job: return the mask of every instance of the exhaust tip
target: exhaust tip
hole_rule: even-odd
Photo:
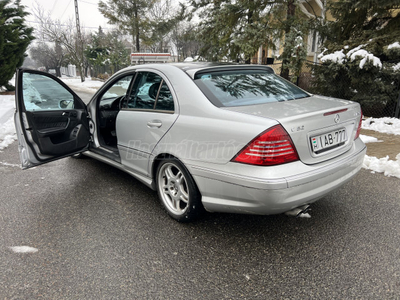
[[[307,204],[293,209],[289,211],[285,212],[285,215],[293,217],[300,217],[300,215],[307,213],[309,210],[310,212],[310,205]]]

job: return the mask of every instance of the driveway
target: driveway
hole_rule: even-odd
[[[400,292],[400,217],[399,179],[364,170],[341,189],[312,205],[311,218],[291,218],[284,215],[270,216],[257,216],[222,214],[208,214],[200,221],[190,224],[180,224],[169,218],[162,209],[155,193],[125,173],[102,163],[88,158],[79,160],[68,158],[26,171],[20,170],[16,142],[0,153],[0,270],[0,299],[398,299]],[[31,253],[14,253],[13,246],[28,246],[38,251]]]

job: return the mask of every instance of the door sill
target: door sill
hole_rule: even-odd
[[[106,157],[110,159],[119,163],[121,163],[121,161],[118,149],[116,148],[111,147],[107,147],[101,146],[102,147],[95,148],[93,147],[89,148],[89,151]]]

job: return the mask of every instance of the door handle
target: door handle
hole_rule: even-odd
[[[162,121],[160,120],[151,120],[153,121],[149,121],[147,124],[148,127],[151,128],[160,128],[162,125]]]

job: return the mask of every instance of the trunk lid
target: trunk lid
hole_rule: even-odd
[[[357,103],[345,100],[320,96],[313,96],[289,101],[269,103],[260,105],[229,107],[220,108],[223,109],[265,118],[276,120],[283,126],[290,136],[295,146],[301,161],[306,164],[314,164],[328,160],[338,156],[349,150],[352,147],[361,115],[360,105]]]

